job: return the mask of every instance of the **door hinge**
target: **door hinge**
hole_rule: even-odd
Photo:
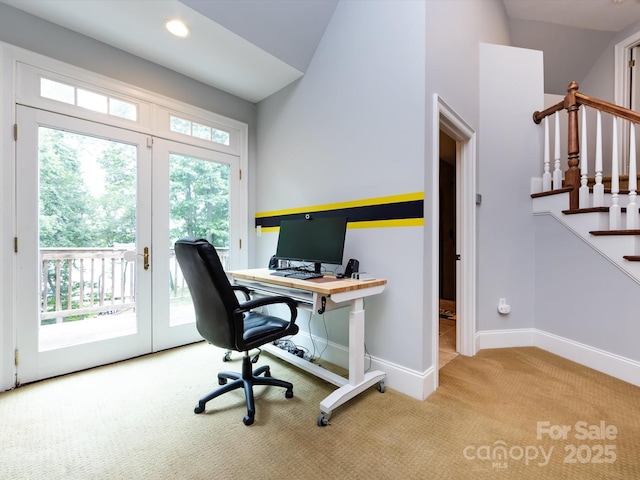
[[[19,364],[19,350],[17,349],[15,349],[14,356],[14,362],[15,366],[18,366]]]
[[[239,239],[239,247],[241,250],[242,246],[242,241],[243,240]]]
[[[17,141],[18,139],[18,123],[14,124],[13,128],[14,140]]]
[[[633,59],[631,60],[629,60],[628,65],[629,68],[631,68],[635,67],[635,60]]]
[[[153,146],[153,137],[149,136],[148,138],[147,136],[147,146],[148,148],[152,148]]]
[[[18,238],[16,237],[14,237],[14,253],[18,253]]]
[[[240,168],[239,173],[239,179],[241,182],[242,178],[242,171]]]

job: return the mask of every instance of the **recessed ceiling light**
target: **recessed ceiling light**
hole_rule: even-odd
[[[181,38],[185,38],[190,35],[190,31],[184,22],[178,19],[170,19],[166,20],[164,24],[166,29],[172,34],[176,36]]]

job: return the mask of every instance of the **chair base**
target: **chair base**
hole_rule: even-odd
[[[247,414],[243,419],[244,425],[250,425],[254,422],[255,412],[255,404],[253,390],[253,385],[263,385],[278,386],[286,389],[285,398],[293,398],[293,385],[289,382],[270,377],[270,368],[266,365],[258,368],[252,371],[252,363],[247,351],[243,358],[242,373],[232,372],[225,371],[218,373],[218,381],[221,387],[209,393],[200,399],[194,410],[195,414],[204,412],[206,403],[211,400],[223,394],[239,388],[244,388],[247,408]],[[228,380],[234,380],[229,383]]]

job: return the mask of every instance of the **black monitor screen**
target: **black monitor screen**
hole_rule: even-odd
[[[337,264],[342,264],[347,222],[347,217],[326,217],[294,220],[281,220],[276,256],[278,259],[312,262],[316,263],[316,271],[320,263]]]

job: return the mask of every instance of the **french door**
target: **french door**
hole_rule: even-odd
[[[175,258],[173,247],[176,240],[185,237],[206,238],[215,246],[225,270],[232,265],[231,245],[238,245],[237,235],[230,227],[233,206],[239,204],[238,194],[239,162],[235,156],[158,138],[153,138],[153,224],[152,241],[156,259],[153,264],[153,344],[155,351],[202,339],[195,329],[195,317],[190,295]]]
[[[195,235],[209,238],[224,258],[229,259],[230,208],[233,191],[233,170],[238,168],[236,157],[152,137],[139,133],[19,105],[17,115],[20,132],[17,144],[17,225],[17,253],[16,257],[18,382],[23,383],[96,366],[199,340],[189,294],[173,254],[172,243],[182,236]]]

